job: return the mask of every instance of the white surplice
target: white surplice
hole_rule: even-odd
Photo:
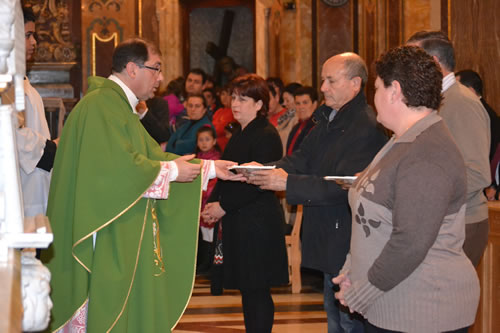
[[[24,216],[33,216],[46,213],[47,204],[50,181],[50,173],[42,169],[36,167],[43,154],[46,143],[46,140],[50,140],[50,134],[48,125],[45,116],[45,112],[42,99],[38,92],[32,87],[27,77],[24,81],[25,99],[25,122],[24,127],[16,129],[16,136],[24,205]]]

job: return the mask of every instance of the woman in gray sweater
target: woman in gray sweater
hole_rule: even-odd
[[[479,282],[473,266],[462,250],[465,228],[466,178],[464,161],[445,124],[437,113],[442,99],[441,91],[442,75],[438,66],[426,52],[417,47],[405,46],[389,50],[376,61],[375,104],[378,112],[377,120],[395,133],[393,137],[359,176],[349,191],[349,201],[353,215],[351,247],[341,274],[332,280],[341,286],[336,296],[342,304],[363,315],[367,320],[367,332],[465,332],[474,321],[479,299]]]

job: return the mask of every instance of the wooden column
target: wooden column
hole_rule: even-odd
[[[159,47],[162,54],[164,85],[176,78],[183,75],[182,40],[183,38],[181,25],[182,21],[179,0],[157,0],[157,12],[159,24]]]
[[[490,229],[488,245],[480,264],[477,269],[478,274],[481,286],[481,297],[479,307],[474,326],[469,331],[469,333],[493,333],[500,332],[500,318],[498,315],[500,312],[500,201],[488,202],[489,210],[489,217]]]
[[[349,1],[344,5],[340,7],[332,7],[319,0],[312,0],[316,2],[316,11],[315,15],[316,27],[312,27],[316,30],[316,59],[312,59],[317,63],[318,75],[316,85],[319,88],[321,79],[321,66],[330,57],[337,54],[350,51],[357,52],[357,45],[358,37],[356,34],[357,28],[356,24],[357,20],[357,8],[358,0],[353,0]]]
[[[0,282],[2,286],[0,289],[0,332],[11,333],[21,332],[22,330],[23,307],[22,302],[20,282],[20,276],[21,268],[19,251],[15,249],[9,249],[9,257],[8,262],[0,264]]]
[[[450,1],[450,28],[451,32],[450,37],[454,45],[456,57],[456,70],[460,70],[468,68],[472,69],[478,72],[483,79],[485,100],[498,112],[500,112],[500,69],[499,65],[500,61],[500,40],[497,35],[500,30],[500,2],[497,0],[466,0]]]

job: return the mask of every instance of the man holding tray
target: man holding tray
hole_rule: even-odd
[[[269,190],[286,191],[286,198],[289,204],[296,205],[301,203],[304,207],[304,217],[302,241],[302,266],[324,272],[324,304],[328,319],[328,332],[363,332],[363,323],[352,315],[335,300],[332,279],[342,267],[349,249],[351,234],[351,218],[346,191],[334,181],[324,180],[324,176],[352,176],[364,169],[387,140],[382,130],[378,128],[373,109],[367,104],[363,89],[368,76],[365,62],[355,53],[344,53],[332,57],[325,62],[322,69],[322,82],[321,90],[324,94],[326,104],[319,107],[313,115],[317,122],[298,150],[276,162],[268,164],[277,166],[273,170],[255,170],[248,177],[248,182]]]

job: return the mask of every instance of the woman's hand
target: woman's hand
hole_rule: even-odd
[[[212,224],[216,222],[223,217],[226,213],[221,207],[219,202],[210,202],[212,203],[207,203],[202,213],[201,214],[202,217],[206,223]]]
[[[339,285],[340,289],[340,291],[335,293],[335,298],[339,300],[340,303],[344,306],[348,307],[347,303],[346,305],[344,294],[347,289],[351,287],[351,282],[347,274],[341,274],[331,280],[333,283]],[[351,311],[350,309],[351,313],[353,313],[352,309]]]
[[[492,186],[489,187],[485,189],[485,194],[487,198],[490,201],[495,201],[496,189]]]

